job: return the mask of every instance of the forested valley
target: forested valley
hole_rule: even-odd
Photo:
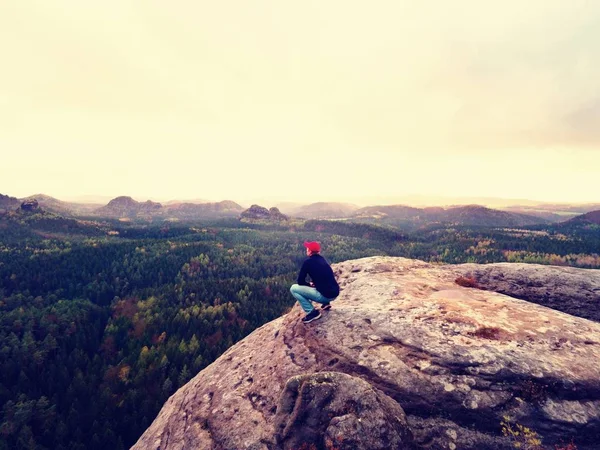
[[[128,449],[148,427],[168,397],[233,344],[258,327],[288,311],[295,303],[288,291],[305,256],[302,241],[315,239],[322,243],[324,256],[331,262],[376,255],[401,256],[439,263],[488,262],[506,261],[567,265],[589,268],[600,268],[600,228],[552,225],[517,229],[435,226],[408,233],[395,228],[343,221],[300,221],[277,224],[252,224],[233,219],[203,223],[121,223],[117,221],[72,221],[54,216],[0,217],[0,449]]]

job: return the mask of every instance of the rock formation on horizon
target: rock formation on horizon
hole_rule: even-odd
[[[308,325],[299,322],[303,314],[296,304],[290,313],[259,328],[230,349],[175,393],[132,449],[265,449],[455,449],[459,450],[514,449],[513,444],[500,432],[503,419],[531,428],[542,437],[545,448],[573,440],[579,450],[597,449],[600,435],[600,323],[543,306],[547,304],[592,318],[600,305],[600,270],[520,264],[458,265],[435,265],[403,258],[373,257],[333,265],[341,287],[341,294],[323,318]]]
[[[281,213],[277,207],[273,207],[268,209],[259,205],[254,204],[249,208],[241,213],[240,217],[243,219],[257,220],[278,221],[288,220],[287,216]]]
[[[29,199],[22,202],[20,208],[22,211],[31,212],[39,210],[39,204],[37,200],[35,199]]]

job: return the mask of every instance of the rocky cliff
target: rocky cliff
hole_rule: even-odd
[[[542,437],[546,449],[573,440],[580,450],[600,448],[600,323],[545,307],[541,304],[570,305],[572,293],[579,308],[598,309],[600,301],[600,270],[569,269],[530,265],[435,265],[401,258],[375,257],[341,263],[333,266],[343,291],[323,318],[308,325],[301,324],[302,313],[296,305],[290,313],[258,329],[220,357],[168,400],[155,420],[133,449],[468,449],[514,449],[511,439],[501,434],[501,421],[529,427]],[[512,297],[513,291],[520,297],[534,299],[539,305]]]

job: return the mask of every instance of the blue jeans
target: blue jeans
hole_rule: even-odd
[[[321,304],[328,303],[334,300],[336,298],[327,298],[320,293],[316,288],[312,287],[295,284],[293,284],[290,289],[291,294],[293,295],[301,306],[304,311],[308,314],[314,310],[311,300]]]

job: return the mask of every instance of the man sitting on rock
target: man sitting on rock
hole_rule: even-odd
[[[306,324],[321,318],[321,313],[314,308],[311,301],[314,301],[321,304],[321,311],[325,311],[331,308],[330,302],[334,300],[339,294],[339,287],[329,263],[320,254],[321,248],[319,242],[303,242],[306,249],[306,253],[308,257],[304,262],[298,276],[297,284],[291,286],[290,291],[307,314],[302,320]],[[310,276],[311,282],[307,284],[306,279],[306,275]]]

